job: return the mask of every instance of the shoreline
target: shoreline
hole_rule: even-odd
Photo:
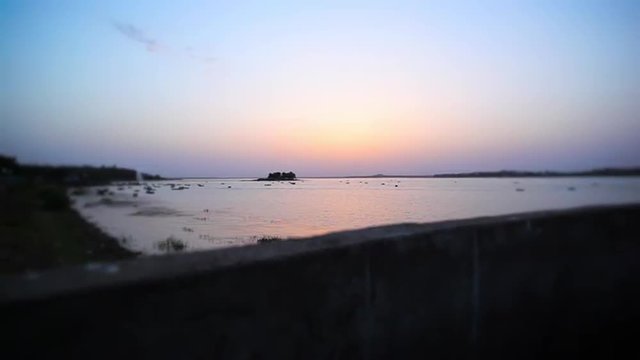
[[[3,202],[0,206],[0,260],[0,274],[11,274],[35,272],[57,267],[135,258],[141,254],[126,249],[120,242],[83,217],[71,204],[67,188],[62,186],[40,185],[30,184],[26,186],[11,187],[0,189],[0,198]],[[43,195],[44,189],[55,195],[57,203],[53,207]]]

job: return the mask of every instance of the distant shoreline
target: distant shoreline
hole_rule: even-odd
[[[570,177],[621,177],[640,176],[640,167],[635,168],[607,168],[584,171],[567,172],[549,171],[542,171],[538,172],[528,171],[514,171],[510,170],[479,172],[447,173],[429,175],[389,175],[385,174],[367,175],[329,176],[301,176],[295,180],[310,179],[327,179],[380,178],[547,178]],[[173,178],[179,180],[191,179],[195,180],[210,179],[251,179],[255,180],[255,177],[187,177]],[[261,178],[262,181],[272,181],[269,179]]]
[[[344,176],[340,178],[542,178],[565,177],[615,177],[640,176],[640,168],[622,168],[618,169],[599,169],[586,171],[572,172],[565,172],[545,171],[541,172],[521,171],[511,171],[507,170],[503,171],[487,172],[446,173],[430,175],[389,175],[383,174],[363,176]]]
[[[346,176],[326,176],[304,177],[309,179],[346,178],[540,178],[563,177],[589,177],[600,176],[613,177],[640,176],[640,167],[635,168],[607,168],[584,171],[568,172],[546,171],[535,172],[531,171],[517,171],[509,170],[478,172],[452,173],[446,173],[430,175],[389,175],[385,174],[367,175],[358,176],[354,175]]]

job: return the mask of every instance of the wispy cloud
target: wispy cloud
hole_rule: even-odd
[[[113,22],[113,26],[122,34],[128,38],[139,43],[143,44],[149,52],[157,52],[160,48],[158,41],[152,38],[145,34],[142,30],[135,26],[131,24],[118,22]]]
[[[202,62],[206,64],[210,64],[214,63],[217,59],[215,57],[203,55],[198,53],[193,47],[189,46],[188,46],[184,48],[184,54],[191,59],[195,61]]]
[[[171,51],[169,46],[148,35],[142,30],[133,24],[121,22],[113,21],[112,24],[116,30],[127,38],[145,46],[146,50],[150,52],[157,52],[161,50],[164,52],[173,52],[174,55],[185,56],[194,61],[206,64],[212,64],[217,60],[215,57],[204,55],[199,53],[191,46],[184,47],[183,51],[176,47],[177,50]]]

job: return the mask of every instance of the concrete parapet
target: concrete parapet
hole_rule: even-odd
[[[276,242],[249,247],[145,258],[109,264],[92,264],[0,279],[0,315],[2,320],[4,352],[7,359],[20,357],[89,358],[219,358],[240,359],[263,358],[363,358],[464,358],[485,357],[538,358],[552,355],[618,357],[640,354],[636,345],[640,315],[640,204],[555,211],[426,224],[403,224],[336,233],[303,240]]]

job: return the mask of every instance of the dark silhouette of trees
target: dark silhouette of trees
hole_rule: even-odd
[[[261,178],[257,180],[261,181],[287,181],[296,180],[296,175],[295,173],[290,171],[291,172],[277,172],[269,173],[268,177],[266,178]]]
[[[20,164],[12,157],[0,155],[0,175],[4,176],[9,175],[21,178],[28,181],[35,180],[46,183],[66,185],[96,185],[107,184],[113,181],[136,181],[136,170],[112,166],[108,167],[104,166],[99,167],[89,166],[60,166],[42,165]],[[152,175],[143,173],[142,175],[144,180],[162,180],[163,178],[157,175]]]
[[[19,166],[15,158],[13,157],[6,156],[2,155],[0,155],[0,174],[10,174],[14,172]]]

